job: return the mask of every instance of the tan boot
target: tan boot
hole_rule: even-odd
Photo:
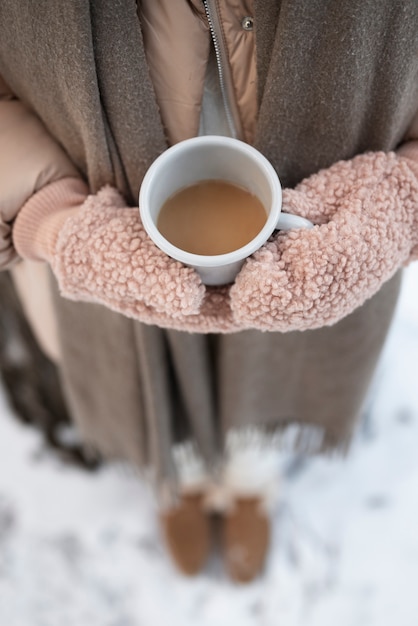
[[[248,583],[258,576],[263,568],[270,543],[270,521],[267,513],[262,509],[260,497],[240,497],[236,499],[232,510],[225,514],[223,524],[223,548],[226,568],[231,579],[236,582],[243,583]]]
[[[186,576],[192,576],[198,573],[205,564],[210,548],[210,520],[203,506],[203,494],[199,493],[181,494],[178,504],[174,507],[161,513],[160,518],[162,533],[168,550],[177,568]]]

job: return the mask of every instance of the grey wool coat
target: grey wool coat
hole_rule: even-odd
[[[256,426],[273,432],[293,424],[317,427],[323,433],[322,448],[344,448],[351,437],[391,321],[401,281],[398,274],[372,299],[338,324],[318,330],[283,334],[248,331],[225,336],[189,334],[143,325],[97,305],[73,302],[60,298],[53,285],[63,356],[61,372],[65,394],[73,418],[87,442],[108,457],[126,460],[140,467],[151,467],[160,482],[173,477],[172,443],[192,438],[208,463],[213,462],[229,430]],[[338,161],[369,150],[392,150],[399,144],[418,108],[418,5],[415,0],[255,0],[255,17],[259,110],[255,146],[270,159],[285,186],[294,186],[303,178]],[[135,0],[2,1],[0,7],[0,72],[17,95],[35,111],[87,179],[93,193],[106,183],[117,186],[133,206],[146,168],[167,146],[147,66]]]

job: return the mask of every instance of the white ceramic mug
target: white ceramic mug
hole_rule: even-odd
[[[150,237],[158,247],[171,257],[196,269],[205,285],[220,285],[232,282],[246,259],[266,242],[275,229],[286,230],[297,228],[312,228],[312,223],[303,218],[281,212],[282,194],[280,181],[270,162],[257,150],[244,142],[228,137],[210,135],[188,139],[174,145],[161,154],[150,167],[145,176],[140,190],[139,201],[140,213],[144,228]],[[216,179],[227,181],[245,188],[257,197],[265,208],[267,215],[266,223],[256,236],[246,245],[229,253],[216,255],[200,255],[187,252],[175,246],[163,237],[156,226],[159,212],[166,200],[178,191],[199,181]]]

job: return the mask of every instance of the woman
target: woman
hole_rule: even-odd
[[[166,0],[162,2],[123,0],[41,2],[4,0],[0,9],[0,73],[2,77],[0,115],[1,263],[11,269],[37,336],[60,370],[69,410],[85,441],[108,458],[120,459],[151,470],[160,496],[162,524],[169,549],[181,571],[191,574],[203,567],[209,546],[209,524],[205,506],[224,505],[224,546],[227,569],[234,580],[250,580],[260,571],[268,545],[269,526],[266,501],[276,477],[276,446],[282,432],[297,432],[292,444],[313,452],[347,447],[391,321],[399,289],[399,269],[416,245],[414,161],[418,161],[413,120],[418,108],[417,5],[413,0],[311,2]],[[273,164],[287,192],[286,200],[293,210],[323,224],[315,229],[314,243],[330,255],[316,295],[298,285],[298,272],[286,279],[289,305],[280,304],[282,292],[269,298],[265,318],[252,319],[245,302],[248,294],[263,305],[259,274],[269,290],[281,258],[292,253],[292,235],[278,237],[246,265],[230,291],[208,291],[192,316],[175,317],[167,299],[159,308],[138,281],[128,294],[106,265],[106,244],[118,232],[127,243],[143,239],[137,212],[123,208],[137,205],[138,190],[147,167],[168,145],[198,134],[230,134],[255,145]],[[345,283],[341,266],[364,244],[364,232],[376,226],[373,204],[364,209],[368,197],[376,197],[376,186],[389,194],[382,199],[392,220],[377,237],[373,230],[365,251],[377,251],[373,260],[359,254],[360,276],[377,275],[376,282]],[[217,320],[233,315],[235,333],[191,333],[190,319],[210,321],[215,332]],[[350,244],[335,265],[332,258],[348,231],[337,223],[340,215],[350,215]],[[51,315],[46,328],[35,312],[26,277]],[[180,292],[202,288],[189,271],[177,268]],[[386,251],[385,240],[394,241],[400,228],[403,240]],[[294,187],[318,170],[326,170],[300,187]],[[307,246],[295,237],[296,255]],[[403,155],[385,157],[402,144]],[[387,271],[379,273],[385,258],[392,259]],[[329,222],[336,237],[328,246]],[[350,210],[362,205],[353,222]],[[377,156],[352,159],[369,151]],[[404,199],[393,206],[387,198]],[[350,165],[334,167],[342,158]],[[87,282],[93,266],[94,284]]]

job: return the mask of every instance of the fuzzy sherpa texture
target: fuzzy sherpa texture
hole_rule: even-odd
[[[49,260],[57,278],[62,295],[71,299],[100,303],[118,312],[146,323],[184,331],[229,333],[249,329],[284,332],[311,329],[334,324],[363,304],[401,267],[418,255],[418,166],[416,162],[392,153],[368,153],[347,161],[341,161],[301,182],[294,190],[284,190],[283,210],[311,219],[316,225],[310,230],[301,229],[275,235],[245,263],[232,286],[205,288],[196,272],[169,257],[155,246],[143,229],[138,209],[128,208],[118,191],[110,187],[103,188],[98,194],[88,196],[79,209],[72,212],[60,227],[53,253]],[[24,210],[30,212],[29,201]]]
[[[285,190],[284,205],[287,211],[307,217],[318,224],[311,230],[296,230],[278,235],[247,260],[230,291],[230,300],[234,318],[241,325],[268,331],[286,331],[311,329],[334,324],[353,311],[376,293],[384,282],[390,279],[398,269],[416,256],[418,240],[418,180],[411,168],[415,168],[415,164],[392,153],[369,153],[336,164],[306,179],[293,190]]]
[[[62,295],[71,299],[101,303],[125,315],[151,322],[152,318],[150,312],[154,312],[156,316],[168,313],[174,318],[179,315],[189,315],[199,311],[204,295],[204,287],[194,271],[173,260],[155,246],[143,229],[137,209],[128,208],[120,194],[113,188],[105,187],[98,194],[88,196],[78,212],[67,220],[58,235],[54,254],[50,262],[58,281]]]

